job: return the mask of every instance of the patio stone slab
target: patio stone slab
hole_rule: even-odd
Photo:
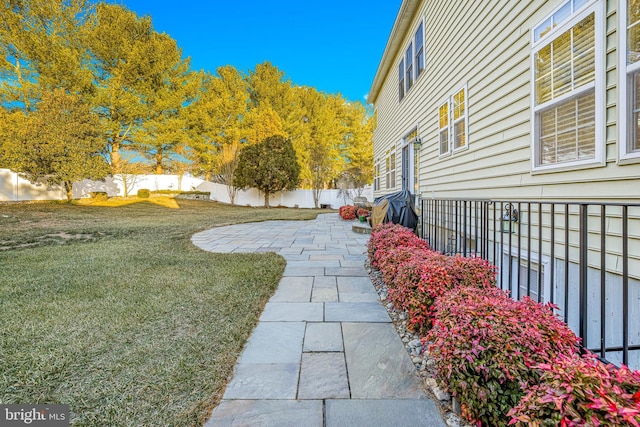
[[[311,322],[306,324],[306,329],[304,339],[303,352],[340,352],[344,351],[342,339],[342,332],[340,323],[325,322],[319,323],[313,323]]]
[[[299,375],[299,363],[279,364],[251,364],[237,364],[234,370],[234,377],[227,386],[223,399],[295,399]]]
[[[269,301],[272,302],[311,302],[311,294],[313,285],[311,283],[303,285],[292,283],[286,283],[280,282],[276,291]]]
[[[336,288],[337,281],[335,276],[329,276],[319,275],[321,276],[316,276],[313,278],[313,282],[314,288],[321,287],[325,287]]]
[[[340,254],[312,254],[309,258],[310,261],[340,261],[340,266],[342,266],[342,262],[344,261],[344,256]]]
[[[295,426],[303,419],[305,426],[314,427],[323,427],[323,402],[319,400],[307,400],[303,401],[289,400],[223,400],[213,411],[212,416],[204,427],[253,427],[257,426],[270,427]]]
[[[325,271],[325,275],[346,276],[354,276],[369,277],[364,267],[340,267],[336,268],[332,267],[328,267]]]
[[[340,302],[378,302],[378,295],[373,285],[368,277],[338,277],[337,281],[339,297]]]
[[[311,302],[337,302],[339,301],[338,297],[338,293],[336,287],[331,288],[319,287],[319,288],[314,286],[312,293]]]
[[[258,363],[299,363],[302,351],[302,347],[305,331],[305,322],[259,322],[249,339],[238,361],[239,364]]]
[[[335,303],[327,302],[325,305],[325,321],[330,322],[391,322],[389,315],[379,302],[341,302]]]
[[[379,301],[377,293],[355,293],[339,292],[339,302],[375,302]]]
[[[333,260],[317,260],[311,261],[313,260],[301,261],[287,261],[287,267],[294,269],[297,268],[303,268],[307,269],[320,267],[321,268],[331,267],[332,268],[336,268],[340,266],[340,261],[335,259]],[[314,256],[310,255],[310,258]]]
[[[426,398],[415,367],[409,357],[397,333],[390,323],[342,323],[346,358],[352,398],[357,399],[417,399]]]
[[[262,322],[290,322],[313,321],[323,321],[323,303],[299,303],[291,302],[287,303],[279,302],[274,302],[272,303],[267,303],[263,312],[259,320]]]
[[[293,267],[287,266],[284,271],[283,276],[287,277],[288,276],[320,276],[325,274],[325,267]]]
[[[349,398],[349,388],[345,361],[343,353],[303,353],[302,360],[298,393],[298,399],[306,399]]]
[[[365,426],[388,427],[406,426],[419,427],[447,427],[435,404],[432,400],[376,400],[372,399],[364,400],[346,400],[326,400],[326,427],[344,427]]]
[[[377,293],[369,277],[337,277],[337,283],[338,287],[341,292],[345,292],[352,293],[356,292],[365,293]]]

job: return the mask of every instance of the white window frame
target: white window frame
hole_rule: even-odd
[[[627,33],[627,10],[628,0],[619,0],[618,5],[618,44],[619,48],[618,63],[618,92],[619,96],[618,105],[618,163],[620,164],[640,162],[640,149],[634,150],[629,150],[629,139],[632,134],[631,125],[633,117],[628,117],[629,102],[633,101],[632,97],[633,87],[628,84],[628,74],[633,72],[640,71],[640,61],[627,66],[627,48],[628,44]]]
[[[399,80],[398,84],[399,96],[399,102],[400,102],[406,97],[405,82],[406,75],[405,71],[404,56],[400,59],[400,62],[398,66],[398,74]]]
[[[386,189],[390,189],[390,180],[391,174],[390,176],[391,167],[390,150],[387,150],[385,158],[385,179]]]
[[[395,190],[396,186],[396,169],[397,159],[395,146],[391,148],[390,153],[390,168],[391,166],[390,172],[391,184],[390,188]]]
[[[439,103],[437,115],[438,119],[438,145],[439,157],[446,157],[462,151],[468,150],[470,142],[469,137],[469,97],[468,86],[466,83],[456,90],[448,97],[443,102]],[[448,124],[447,128],[448,136],[448,150],[445,152],[441,152],[440,134],[444,128],[440,128],[440,108],[446,104],[448,107]],[[454,96],[464,90],[465,106],[463,118],[454,119]],[[455,147],[455,124],[463,119],[464,121],[464,132],[466,140],[464,145],[459,147]]]
[[[437,114],[438,120],[438,147],[439,157],[443,157],[451,155],[451,133],[451,111],[450,98],[448,98],[443,102],[439,103]],[[440,126],[440,109],[446,105],[447,107],[447,123],[446,127],[447,139],[447,151],[442,153],[441,135],[445,130],[445,128]]]
[[[425,71],[426,66],[425,57],[425,40],[424,25],[424,21],[420,21],[419,25],[414,34],[413,42],[414,46],[414,72],[415,70],[414,85],[418,79]],[[420,49],[418,49],[418,35],[421,31],[422,35],[422,44]],[[422,61],[422,69],[419,68],[420,58]]]
[[[411,131],[407,132],[400,142],[401,164],[401,174],[402,178],[401,181],[405,179],[403,175],[405,171],[404,166],[404,151],[405,147],[408,147],[407,160],[409,162],[408,167],[408,177],[406,177],[407,188],[408,188],[411,194],[417,194],[418,188],[418,178],[417,173],[419,172],[416,168],[416,156],[417,152],[415,149],[415,143],[419,136],[419,129],[417,125],[412,127]]]
[[[606,35],[605,31],[604,0],[592,0],[588,1],[566,19],[559,23],[546,34],[537,39],[535,35],[536,29],[572,0],[567,0],[560,5],[531,29],[531,52],[530,56],[531,78],[531,173],[556,172],[566,170],[572,170],[606,166],[604,155],[606,140],[604,120],[605,110],[605,53],[604,44]],[[594,158],[544,165],[537,165],[538,130],[536,114],[541,111],[553,105],[557,105],[577,95],[575,90],[536,106],[535,89],[535,54],[571,28],[594,12],[595,61],[594,82],[577,91],[594,88],[595,102],[595,153]]]
[[[456,153],[461,151],[468,150],[469,146],[469,137],[468,126],[469,122],[468,117],[469,113],[469,95],[467,87],[467,83],[453,93],[450,98],[450,115],[451,127],[450,136],[451,152]],[[456,120],[454,117],[456,115],[453,113],[454,103],[454,98],[460,91],[464,91],[464,105],[465,105],[463,118],[464,122],[464,132],[466,140],[464,146],[459,147],[455,147],[455,124],[461,120],[461,119]]]
[[[379,191],[380,189],[380,162],[378,159],[375,163],[374,168],[374,191]]]
[[[413,64],[414,59],[413,42],[409,42],[409,44],[405,52],[405,80],[406,88],[405,93],[409,93],[415,82],[414,79],[414,74],[415,70]]]

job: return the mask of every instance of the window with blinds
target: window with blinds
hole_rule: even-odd
[[[577,2],[575,0],[564,4],[553,14],[533,30],[535,46],[532,53],[533,58],[534,122],[534,167],[543,166],[563,165],[596,159],[596,45],[596,10],[594,1],[589,4],[593,10],[584,10],[585,1]],[[579,13],[577,17],[572,14]]]

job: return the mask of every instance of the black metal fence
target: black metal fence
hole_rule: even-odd
[[[424,199],[421,204],[421,233],[434,250],[444,253],[483,257],[498,266],[498,286],[511,292],[512,297],[519,299],[526,295],[540,302],[551,302],[557,306],[561,317],[582,339],[583,346],[614,363],[623,363],[635,369],[640,369],[640,204],[532,201]]]

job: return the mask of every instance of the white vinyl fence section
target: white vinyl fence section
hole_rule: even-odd
[[[230,200],[226,185],[209,182],[187,175],[130,175],[123,178],[127,183],[129,196],[135,196],[140,188],[154,191],[162,190],[195,191],[211,192],[211,200],[229,204]],[[65,190],[59,186],[36,185],[22,178],[17,174],[7,169],[0,169],[0,202],[42,200],[66,200]],[[84,180],[73,185],[73,198],[89,198],[91,192],[106,192],[109,197],[124,196],[124,182],[122,176],[107,177],[104,181]],[[314,208],[313,190],[298,190],[287,192],[279,192],[271,195],[269,202],[270,206],[309,208]],[[264,195],[255,189],[239,190],[235,201],[236,205],[257,207],[264,206]],[[343,197],[338,190],[322,190],[318,204],[336,208],[346,204],[354,203],[352,199]],[[367,186],[362,192],[362,196],[373,202],[373,191],[371,186]]]
[[[17,174],[8,169],[0,169],[0,202],[15,201],[56,200],[62,200],[66,199],[66,192],[62,186],[49,186],[45,184],[34,184],[22,178]]]

